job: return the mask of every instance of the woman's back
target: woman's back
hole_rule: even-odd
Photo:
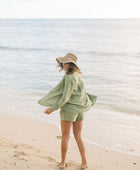
[[[70,81],[73,85],[73,89],[71,95],[69,99],[66,104],[61,107],[62,110],[66,110],[68,109],[72,112],[78,112],[76,111],[84,112],[88,110],[90,109],[88,108],[90,108],[92,104],[86,92],[85,86],[83,78],[81,74],[77,72],[73,72],[75,73],[68,75],[64,75],[68,78],[66,79],[71,79],[71,81]]]

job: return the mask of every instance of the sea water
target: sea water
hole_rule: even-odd
[[[51,90],[62,79],[64,72],[59,72],[56,61],[56,57],[64,56],[68,52],[72,52],[78,56],[78,64],[83,74],[86,88],[88,93],[92,94],[97,96],[96,104],[85,114],[85,118],[83,130],[83,136],[85,140],[100,147],[115,150],[127,154],[140,155],[140,72],[140,19],[8,19],[0,19],[0,76],[1,112],[6,112],[32,116],[45,121],[50,121],[60,126],[59,110],[50,115],[43,114],[44,107],[37,104],[37,101]]]

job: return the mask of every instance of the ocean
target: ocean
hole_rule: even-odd
[[[37,104],[38,100],[52,89],[62,79],[64,72],[59,72],[56,61],[56,57],[64,56],[68,52],[72,52],[78,56],[78,64],[83,74],[87,92],[97,96],[96,104],[85,114],[83,133],[84,140],[95,145],[127,154],[140,155],[140,72],[140,19],[0,19],[0,93],[2,98],[1,107],[1,113],[20,114],[28,116],[35,117],[44,121],[50,121],[56,124],[60,129],[60,124],[59,111],[55,111],[50,116],[43,114],[44,107]]]

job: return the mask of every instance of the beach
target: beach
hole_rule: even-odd
[[[36,119],[32,119],[28,117],[22,116],[17,116],[1,114],[0,117],[0,170],[17,170],[21,169],[26,170],[39,170],[37,169],[46,170],[59,169],[59,165],[61,158],[60,148],[61,140],[61,134],[57,126],[48,122],[47,123]],[[85,142],[85,146],[86,148],[88,165],[90,170],[140,170],[140,157],[136,156],[128,155],[117,152],[104,149],[97,147]],[[66,161],[68,170],[78,170],[81,162],[80,157],[76,143],[73,137],[70,137],[69,145],[67,155]]]
[[[86,90],[90,94],[97,96],[97,100],[94,106],[89,111],[85,113],[85,119],[83,125],[82,135],[86,148],[88,165],[90,170],[140,170],[140,99],[139,95],[140,79],[139,73],[140,73],[139,61],[140,53],[139,49],[140,39],[140,19],[69,19],[0,19],[0,33],[1,37],[0,46],[0,54],[1,58],[0,67],[0,94],[1,98],[0,107],[0,170],[44,170],[59,169],[58,165],[61,160],[61,134],[59,110],[55,111],[50,115],[46,115],[44,111],[47,107],[40,106],[37,102],[59,83],[64,76],[64,72],[59,72],[55,58],[64,56],[68,52],[72,52],[78,56],[78,64],[83,74]],[[81,163],[80,156],[77,145],[71,132],[68,151],[66,161],[68,170],[79,169]]]

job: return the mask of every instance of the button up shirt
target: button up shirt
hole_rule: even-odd
[[[55,87],[47,94],[38,101],[39,104],[44,106],[51,107],[49,108],[53,111],[60,109],[66,112],[73,112],[77,113],[81,112],[85,112],[89,110],[91,106],[92,106],[95,104],[97,97],[98,96],[92,95],[86,92],[85,86],[82,75],[80,73],[76,72],[72,73],[74,74],[65,74],[62,79],[57,85],[56,87]]]

